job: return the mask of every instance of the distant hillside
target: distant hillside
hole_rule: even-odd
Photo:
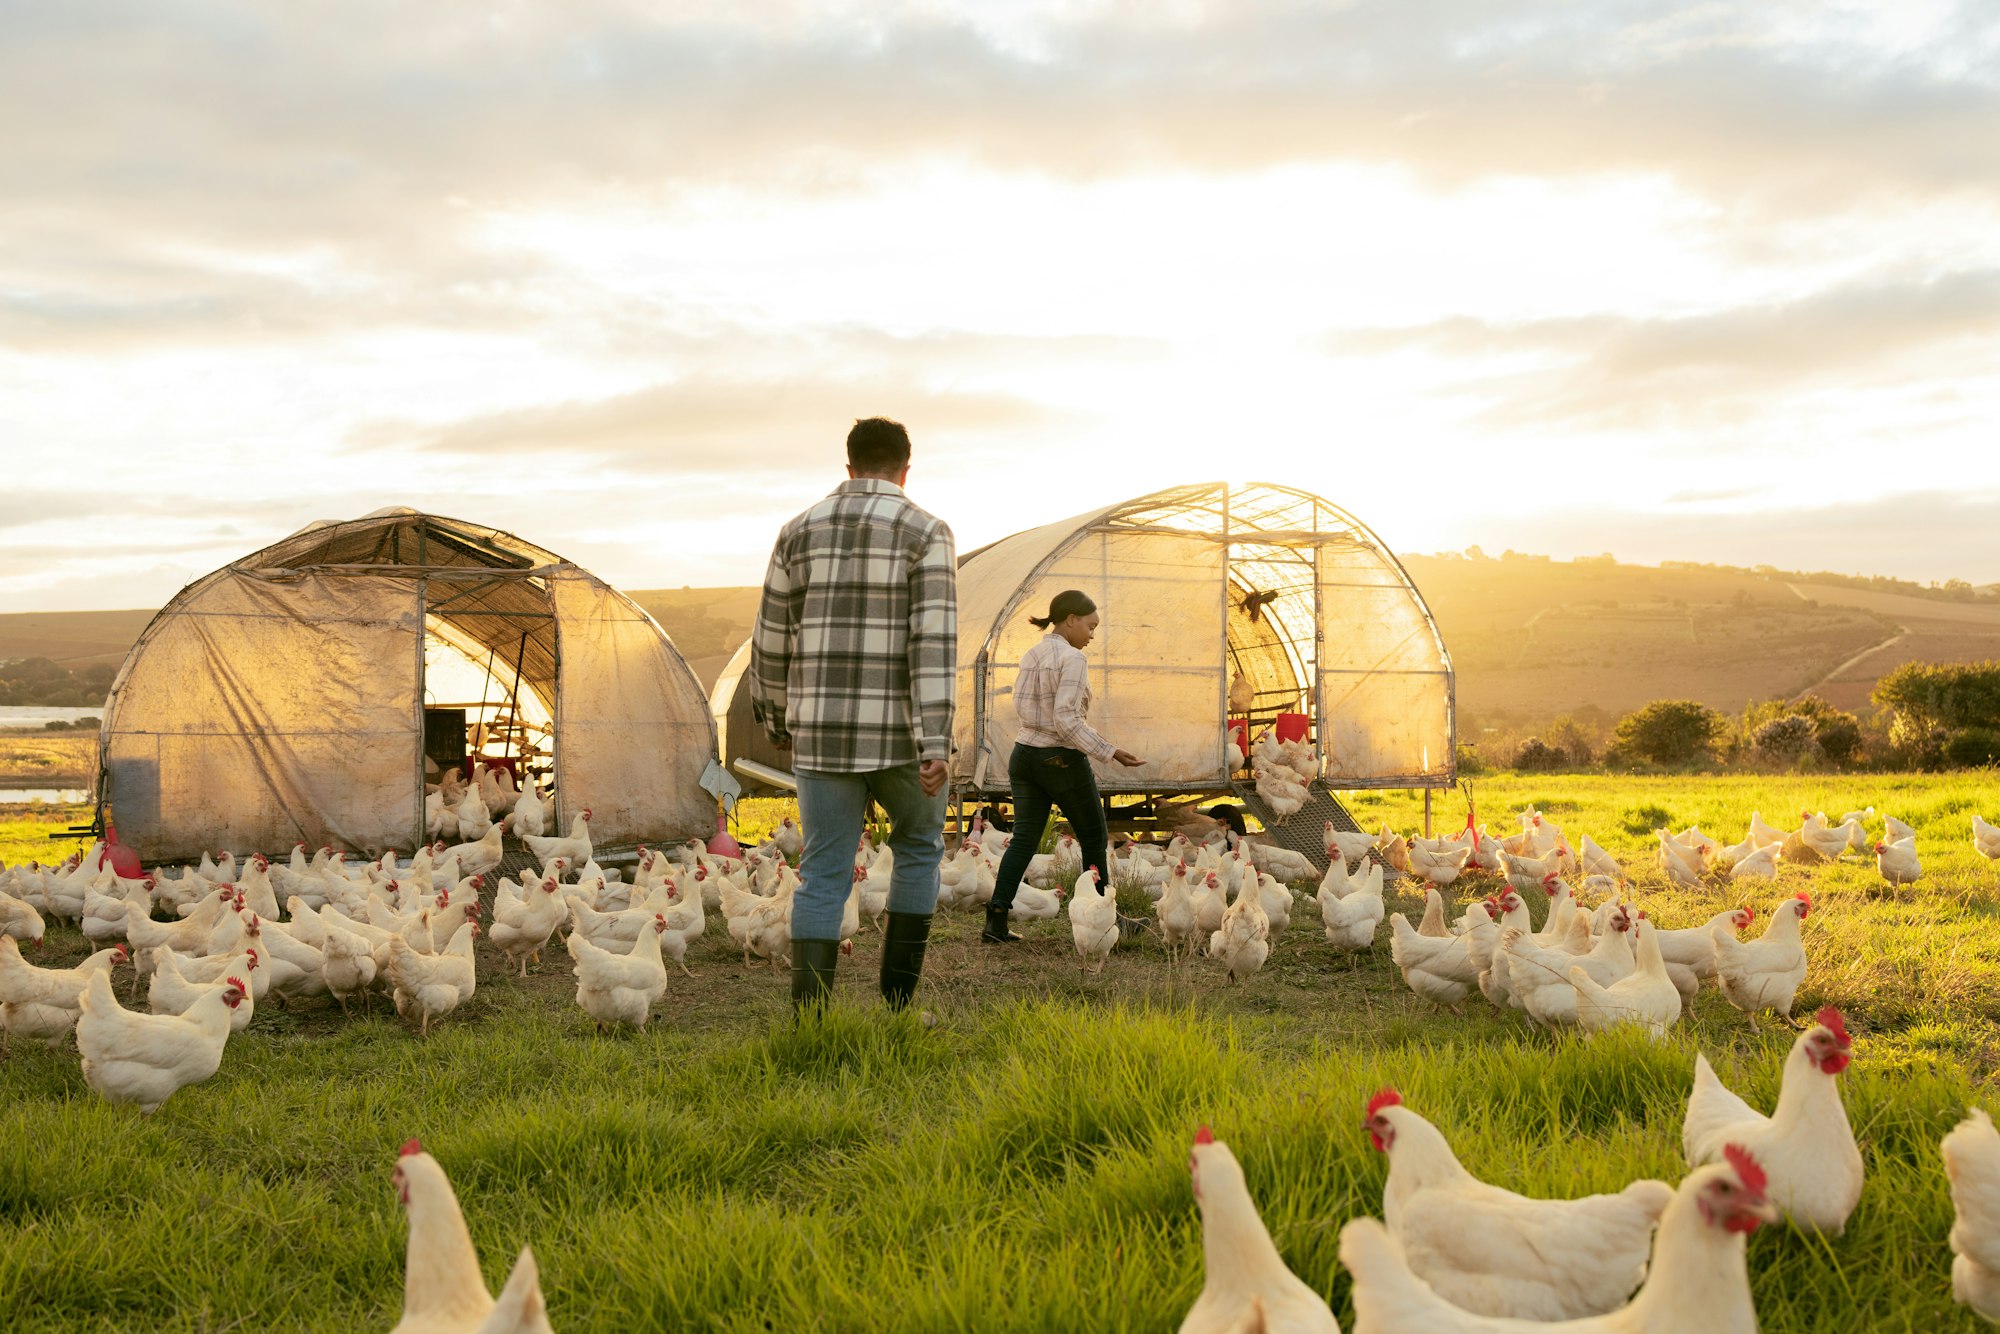
[[[1622,565],[1600,559],[1562,562],[1527,555],[1490,559],[1411,555],[1403,560],[1435,613],[1458,671],[1458,702],[1468,725],[1536,724],[1563,713],[1620,714],[1658,697],[1691,697],[1734,713],[1748,702],[1813,690],[1841,708],[1862,708],[1876,678],[1906,660],[1950,662],[2000,658],[2000,600],[1954,597],[1939,590],[1880,592],[1853,579],[1838,586],[1761,572],[1703,567]],[[666,630],[707,689],[748,633],[759,593],[755,587],[628,590]],[[0,614],[0,660],[47,656],[73,669],[119,661],[153,613],[137,611]]]
[[[30,658],[48,658],[71,670],[103,663],[117,666],[155,613],[149,610],[77,612],[43,612],[0,614],[0,661]]]

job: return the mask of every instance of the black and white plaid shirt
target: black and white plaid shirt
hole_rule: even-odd
[[[916,506],[891,481],[850,479],[784,526],[773,549],[754,630],[749,674],[754,716],[776,743],[789,738],[795,769],[853,774],[948,757],[954,716],[957,633],[954,535],[945,523]]]

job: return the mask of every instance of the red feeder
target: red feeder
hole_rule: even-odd
[[[1274,726],[1279,740],[1285,742],[1295,742],[1305,740],[1310,730],[1310,716],[1302,713],[1279,713],[1276,717]]]
[[[717,832],[707,844],[707,850],[710,854],[740,859],[744,855],[740,843],[727,832],[727,818],[725,813],[718,811],[717,818]]]
[[[140,855],[130,846],[120,844],[114,827],[107,825],[105,845],[100,854],[98,870],[108,865],[121,878],[135,879],[143,877]]]

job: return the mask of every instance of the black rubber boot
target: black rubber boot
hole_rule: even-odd
[[[841,944],[839,940],[803,940],[795,938],[791,943],[792,970],[791,975],[791,997],[795,1013],[807,1008],[822,1008],[829,1000]]]
[[[981,940],[986,943],[999,944],[1018,942],[1023,938],[1009,929],[1009,910],[1005,907],[996,907],[989,904],[986,912],[985,925],[981,934]]]
[[[891,912],[887,914],[882,951],[880,990],[885,1001],[893,1008],[902,1008],[908,1004],[915,992],[921,971],[932,920],[931,915]]]

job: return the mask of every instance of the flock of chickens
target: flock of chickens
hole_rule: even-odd
[[[1458,1160],[1443,1132],[1387,1088],[1366,1105],[1362,1127],[1389,1162],[1380,1218],[1354,1218],[1340,1229],[1340,1260],[1351,1276],[1356,1334],[1483,1334],[1543,1328],[1626,1334],[1753,1334],[1758,1327],[1746,1263],[1745,1238],[1759,1226],[1782,1221],[1830,1239],[1838,1236],[1863,1187],[1863,1172],[1835,1083],[1851,1057],[1851,1044],[1839,1013],[1829,1007],[1793,1045],[1776,1114],[1766,1119],[1719,1085],[1700,1063],[1682,1137],[1690,1170],[1677,1187],[1658,1180],[1635,1181],[1617,1193],[1558,1200],[1527,1197],[1481,1181]],[[1233,1154],[1204,1127],[1195,1137],[1189,1166],[1203,1218],[1206,1284],[1181,1327],[1183,1334],[1238,1334],[1261,1330],[1340,1334],[1325,1298],[1289,1271],[1263,1224]],[[2000,1138],[1986,1112],[1975,1109],[1939,1145],[1958,1216],[1950,1235],[1955,1296],[1990,1320],[2000,1320]]]
[[[59,867],[0,867],[0,1030],[57,1047],[73,1031],[86,1083],[105,1098],[151,1110],[219,1068],[227,1041],[266,1002],[329,995],[344,1008],[383,992],[422,1033],[474,994],[474,941],[483,932],[523,975],[563,930],[581,1007],[601,1025],[643,1026],[714,913],[742,956],[787,965],[802,832],[792,819],[742,858],[713,855],[700,844],[642,852],[631,880],[597,865],[585,809],[565,836],[546,836],[540,794],[485,773],[433,793],[433,827],[460,840],[361,865],[298,845],[286,862],[222,853],[174,873],[121,878],[102,843]],[[1768,1008],[1788,1017],[1807,965],[1799,927],[1813,908],[1804,891],[1777,902],[1761,937],[1739,939],[1758,914],[1748,903],[1682,929],[1664,929],[1630,898],[1624,868],[1587,836],[1576,841],[1531,809],[1518,833],[1499,839],[1477,826],[1438,840],[1324,829],[1328,865],[1311,897],[1290,888],[1317,873],[1298,853],[1218,828],[1192,829],[1163,846],[1120,840],[1108,868],[1087,867],[1069,834],[1033,860],[1012,911],[1023,922],[1067,914],[1081,967],[1099,972],[1122,938],[1116,892],[1143,892],[1174,966],[1199,953],[1219,964],[1231,982],[1259,971],[1296,910],[1317,911],[1326,941],[1343,952],[1371,947],[1382,928],[1387,872],[1425,882],[1423,922],[1389,915],[1391,957],[1414,993],[1455,1008],[1475,990],[1538,1025],[1667,1031],[1706,978],[1750,1017]],[[1655,1180],[1575,1202],[1528,1199],[1479,1182],[1455,1159],[1443,1134],[1386,1090],[1367,1109],[1367,1127],[1390,1164],[1381,1222],[1354,1220],[1340,1237],[1360,1330],[1511,1330],[1514,1321],[1578,1321],[1574,1329],[1755,1329],[1741,1238],[1776,1217],[1837,1237],[1862,1190],[1862,1163],[1835,1082],[1852,1050],[1841,1015],[1827,1008],[1793,1046],[1778,1104],[1767,1118],[1727,1089],[1699,1054],[1683,1139],[1691,1171],[1677,1189]],[[1190,1160],[1207,1236],[1207,1286],[1185,1330],[1336,1329],[1327,1303],[1288,1272],[1260,1222],[1230,1151],[1203,1133]],[[405,1330],[546,1330],[532,1256],[525,1252],[497,1307],[484,1289],[448,1184],[432,1159],[411,1148],[397,1171],[412,1225]],[[1729,846],[1697,829],[1657,832],[1660,864],[1676,885],[1770,878],[1779,862],[1809,865],[1868,850],[1891,885],[1917,879],[1914,831],[1891,817],[1871,840],[1866,810],[1779,830],[1753,815],[1747,838]],[[2000,1136],[1977,1110],[1942,1145],[1960,1220],[1951,1237],[1957,1298],[2000,1321]],[[940,865],[940,909],[975,908],[989,899],[1010,834],[977,819]],[[894,853],[861,840],[841,935],[845,943],[885,911]],[[43,913],[76,922],[98,950],[72,969],[37,969],[19,947],[42,939]],[[1439,888],[1483,870],[1507,882],[1449,923]],[[510,834],[538,863],[481,900]],[[129,1010],[114,993],[114,970],[131,966],[149,1012]],[[2000,829],[1973,816],[1975,848],[2000,860]],[[1538,931],[1525,906],[1538,893],[1549,903]],[[437,1292],[456,1293],[428,1317],[418,1311]]]

